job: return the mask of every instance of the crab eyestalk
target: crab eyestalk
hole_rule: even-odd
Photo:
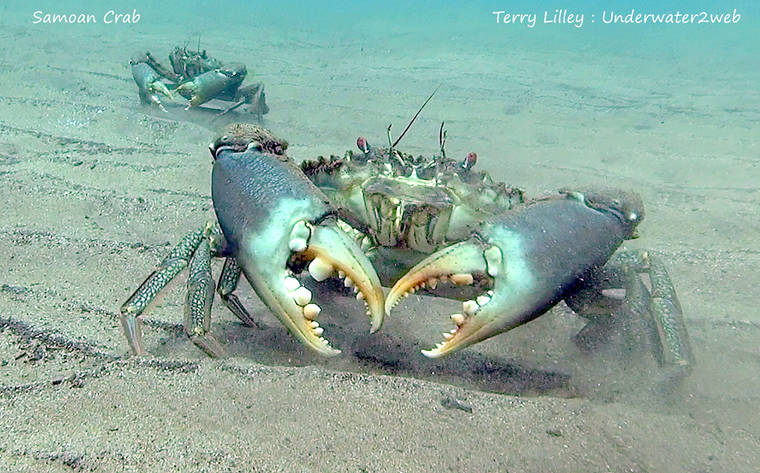
[[[286,156],[262,151],[253,143],[243,153],[221,145],[216,153],[212,181],[212,194],[219,223],[238,264],[259,297],[297,339],[310,348],[324,355],[334,355],[341,352],[330,346],[316,320],[321,311],[308,289],[302,286],[294,273],[295,267],[304,268],[318,282],[334,275],[342,277],[346,286],[354,288],[357,298],[364,301],[373,332],[381,327],[384,314],[384,299],[379,279],[371,264],[358,245],[339,228],[325,195],[310,182]]]
[[[598,198],[591,202],[580,193],[574,192],[559,197],[536,202],[491,220],[482,227],[478,236],[443,249],[422,260],[394,285],[386,299],[386,306],[388,311],[405,295],[424,285],[430,287],[443,280],[469,285],[487,278],[487,290],[474,299],[463,302],[461,312],[450,316],[456,328],[444,335],[445,341],[430,350],[422,351],[428,357],[438,357],[449,354],[525,323],[543,314],[566,295],[584,275],[603,265],[625,239],[631,238],[643,212],[637,195],[606,200]]]

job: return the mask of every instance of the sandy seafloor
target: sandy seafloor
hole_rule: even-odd
[[[142,22],[133,26],[32,26],[33,5],[0,4],[0,367],[0,472],[167,472],[172,471],[435,472],[754,472],[760,470],[760,342],[758,233],[760,106],[758,48],[749,43],[757,17],[735,27],[537,29],[533,31],[492,25],[489,4],[447,9],[372,4],[320,9],[290,5],[245,7],[234,3],[141,6]],[[186,113],[175,103],[166,114],[140,106],[127,64],[132,52],[148,49],[163,58],[172,46],[196,42],[200,33],[201,47],[223,60],[244,62],[265,85],[270,111],[263,123],[291,143],[290,155],[298,160],[349,150],[360,134],[381,145],[389,122],[397,133],[435,86],[442,86],[402,145],[415,154],[436,152],[438,126],[446,120],[449,156],[478,152],[480,167],[535,196],[568,185],[607,185],[634,188],[648,205],[639,240],[626,243],[627,248],[652,248],[666,259],[682,303],[696,358],[694,373],[674,392],[658,389],[662,373],[647,347],[632,350],[619,339],[592,355],[582,353],[571,339],[584,322],[561,305],[537,321],[441,361],[426,360],[418,351],[438,341],[458,303],[414,295],[395,310],[380,333],[369,337],[360,303],[321,292],[326,335],[345,353],[329,361],[316,357],[295,343],[246,286],[240,290],[244,302],[267,329],[246,328],[217,303],[212,327],[231,355],[215,361],[206,357],[181,335],[184,276],[147,313],[146,344],[152,358],[129,359],[118,321],[118,307],[178,239],[213,216],[209,194],[211,113]],[[106,6],[82,6],[101,15]]]

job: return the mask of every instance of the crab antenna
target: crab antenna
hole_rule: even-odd
[[[431,94],[425,101],[410,121],[404,130],[390,148],[394,148],[401,140],[416,120],[424,108],[427,104],[433,97],[437,91],[440,87],[440,84]]]
[[[389,124],[387,128],[387,137],[389,145],[389,152],[392,152],[395,145],[395,143],[392,143],[391,132],[392,124]]]
[[[445,122],[442,122],[439,131],[439,141],[440,149],[443,159],[446,159],[445,148],[446,136],[446,132],[444,129]]]

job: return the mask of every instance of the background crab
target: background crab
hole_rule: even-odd
[[[319,282],[337,276],[365,302],[373,331],[379,329],[383,318],[403,297],[420,289],[463,300],[461,312],[450,315],[454,327],[435,348],[422,352],[431,358],[446,355],[530,321],[563,300],[579,315],[590,320],[577,339],[591,344],[620,318],[643,317],[649,322],[661,362],[686,373],[692,361],[681,308],[663,264],[647,251],[614,253],[624,240],[633,238],[645,211],[638,195],[614,190],[565,190],[551,196],[526,201],[521,191],[492,181],[487,173],[474,170],[477,156],[470,152],[461,163],[446,157],[442,132],[440,155],[429,158],[410,156],[393,148],[375,149],[363,137],[356,140],[360,152],[303,162],[299,169],[285,154],[287,144],[258,126],[238,124],[229,126],[210,147],[214,160],[212,194],[218,221],[186,237],[122,307],[122,321],[133,353],[142,353],[138,317],[155,295],[189,263],[189,270],[185,332],[210,355],[222,354],[221,346],[209,333],[211,304],[214,288],[210,267],[211,257],[227,258],[217,287],[222,299],[245,324],[256,324],[232,293],[242,272],[265,304],[301,342],[320,353],[331,356],[340,352],[329,345],[317,320],[321,310],[297,276],[302,273]],[[384,299],[381,284],[393,287]]]
[[[137,54],[130,61],[133,78],[138,86],[140,99],[144,103],[155,104],[163,109],[159,95],[171,98],[177,93],[190,101],[186,108],[196,107],[213,99],[235,102],[221,112],[226,113],[246,104],[250,107],[252,113],[259,116],[266,114],[269,110],[265,98],[263,83],[259,82],[244,87],[240,87],[248,72],[245,65],[237,63],[224,64],[220,61],[207,55],[206,50],[191,51],[184,47],[176,47],[169,55],[171,69],[164,66],[149,52]]]

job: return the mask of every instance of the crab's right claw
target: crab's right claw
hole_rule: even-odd
[[[317,320],[321,308],[313,301],[311,292],[294,276],[298,273],[308,274],[318,282],[333,276],[343,277],[345,286],[355,289],[357,299],[364,301],[373,331],[380,328],[384,315],[384,297],[379,279],[369,260],[356,242],[340,229],[333,211],[325,195],[301,173],[300,169],[283,154],[283,145],[265,130],[233,124],[211,148],[215,158],[212,186],[215,207],[219,223],[226,237],[234,246],[235,259],[258,295],[294,337],[310,348],[324,355],[334,355],[340,352],[329,345]],[[247,142],[244,152],[235,151]]]
[[[351,238],[332,221],[327,221],[317,224],[297,223],[291,234],[290,246],[292,252],[304,248],[299,255],[309,261],[308,272],[315,281],[322,281],[331,276],[337,276],[343,280],[345,287],[352,288],[358,300],[363,300],[366,306],[366,314],[370,319],[372,334],[381,328],[384,317],[384,295],[380,281],[370,261],[355,241]],[[306,229],[310,230],[308,239],[302,239]]]
[[[502,252],[499,247],[483,242],[478,239],[472,239],[445,248],[427,257],[413,268],[394,285],[386,299],[386,311],[388,312],[404,297],[422,287],[435,288],[439,282],[449,282],[458,286],[467,285],[475,285],[483,288],[483,293],[472,300],[465,300],[462,305],[462,312],[451,315],[455,328],[444,334],[445,340],[432,349],[422,351],[425,356],[436,358],[455,352],[504,331],[504,317],[511,291],[502,280],[505,276]]]
[[[158,80],[149,84],[148,88],[151,92],[158,93],[167,97],[171,100],[174,100],[173,94],[162,81]]]
[[[131,66],[133,77],[138,87],[141,100],[145,103],[149,103],[161,106],[160,100],[158,96],[160,94],[165,96],[173,101],[173,94],[162,81],[159,75],[147,64],[143,62],[135,62]]]
[[[384,314],[384,296],[379,279],[371,264],[358,245],[333,222],[328,220],[320,223],[312,223],[307,220],[299,220],[292,228],[289,236],[285,235],[282,251],[271,243],[272,234],[251,238],[248,243],[251,254],[256,254],[255,262],[249,258],[247,253],[238,257],[249,280],[263,301],[297,339],[307,346],[323,355],[332,356],[340,353],[323,336],[323,329],[317,321],[322,308],[312,298],[312,293],[295,277],[292,269],[293,265],[304,268],[304,274],[309,274],[315,281],[323,281],[330,277],[341,277],[346,287],[353,289],[357,299],[364,301],[373,333],[382,325]]]

